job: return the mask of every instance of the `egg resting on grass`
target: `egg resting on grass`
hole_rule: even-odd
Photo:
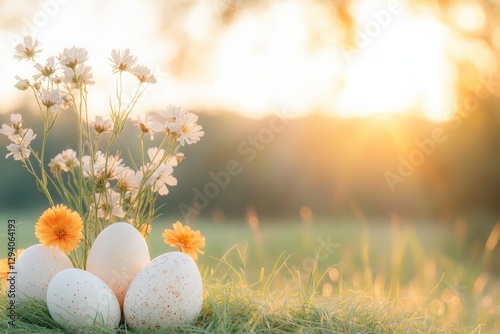
[[[126,322],[133,330],[156,330],[162,328],[173,328],[190,323],[198,317],[201,310],[203,298],[203,291],[202,280],[197,265],[191,257],[181,252],[171,252],[160,255],[153,260],[135,277],[128,290],[125,298],[123,310]]]

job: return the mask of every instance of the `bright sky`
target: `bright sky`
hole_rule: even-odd
[[[11,8],[4,3],[3,13],[8,16],[10,24],[0,32],[0,59],[2,78],[0,82],[0,105],[12,108],[27,96],[13,87],[15,74],[29,78],[35,71],[28,62],[19,63],[12,58],[16,38],[27,32],[43,42],[44,52],[38,61],[43,62],[46,58],[74,45],[88,49],[96,85],[89,91],[91,111],[96,114],[106,114],[109,96],[113,93],[113,82],[108,57],[112,48],[128,48],[140,58],[140,63],[154,69],[160,82],[149,89],[146,98],[138,105],[138,111],[162,108],[171,103],[180,104],[188,108],[233,110],[251,116],[265,115],[280,107],[301,114],[313,111],[337,112],[341,116],[365,116],[380,112],[402,112],[419,108],[431,120],[442,120],[450,116],[447,112],[455,99],[454,84],[456,74],[449,55],[453,34],[432,12],[423,10],[412,15],[404,0],[382,1],[355,1],[351,10],[356,20],[353,44],[342,46],[343,32],[341,23],[313,1],[274,0],[264,8],[258,7],[239,12],[229,25],[222,28],[217,24],[221,7],[229,2],[222,0],[198,1],[186,11],[174,6],[156,7],[155,3],[135,0],[124,3],[117,0],[98,1],[46,0],[28,10],[18,3],[17,8]],[[469,7],[464,13],[463,6],[456,10],[464,29],[474,30],[484,24],[484,14],[479,7]],[[184,59],[182,71],[168,66]],[[186,48],[180,57],[178,52],[181,47]]]

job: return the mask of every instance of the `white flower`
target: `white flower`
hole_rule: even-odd
[[[95,115],[95,120],[94,122],[90,122],[93,126],[96,132],[96,133],[100,134],[105,132],[109,132],[113,130],[114,126],[113,121],[109,119],[104,120],[102,116]]]
[[[172,166],[173,167],[175,167],[185,159],[184,153],[181,153],[179,152],[169,158],[166,162]]]
[[[116,73],[122,71],[130,71],[133,65],[137,62],[137,58],[134,56],[130,54],[130,50],[128,48],[123,51],[121,51],[114,49],[112,50],[110,59],[112,62],[112,69],[113,69],[112,73]]]
[[[163,159],[165,154],[165,150],[163,149],[159,149],[156,147],[152,148],[149,148],[148,151],[148,155],[151,162],[151,164],[153,167],[153,168],[157,166],[161,163]]]
[[[71,85],[71,89],[80,88],[84,85],[88,85],[96,83],[92,80],[93,76],[90,72],[92,67],[84,65],[80,65],[75,68],[64,68],[64,75],[63,82]]]
[[[23,115],[15,113],[17,114],[11,114],[11,115],[10,119],[13,125],[14,126],[18,126],[22,125],[22,116]]]
[[[65,167],[65,163],[61,153],[59,153],[53,159],[52,158],[48,164],[50,171],[54,174],[63,171]]]
[[[63,103],[60,107],[63,109],[67,109],[68,108],[70,104],[73,100],[72,96],[68,94],[67,94],[63,96],[62,97]]]
[[[122,166],[122,160],[117,156],[111,156],[106,157],[101,151],[96,151],[96,157],[93,163],[92,163],[89,155],[82,157],[82,169],[85,177],[90,177],[92,176],[98,179],[112,180],[117,178],[117,174]]]
[[[149,112],[147,112],[144,117],[141,117],[141,115],[137,115],[137,120],[136,124],[138,125],[141,132],[141,133],[145,134],[149,133],[150,135],[151,140],[153,140],[155,131],[153,128],[155,124],[156,120],[153,117],[153,113]]]
[[[16,75],[15,79],[19,81],[13,86],[16,88],[23,91],[28,89],[28,88],[30,85],[29,81],[26,79],[22,79],[18,76]]]
[[[85,155],[84,157],[83,155],[81,162],[81,166],[83,174],[86,177],[90,177],[92,174],[93,176],[92,172],[91,159],[89,155]]]
[[[37,80],[42,76],[42,80],[46,78],[50,78],[51,75],[55,73],[56,69],[55,64],[55,57],[52,56],[47,59],[44,66],[43,66],[39,63],[37,63],[33,66],[41,73],[34,75],[34,79]]]
[[[108,180],[112,180],[117,178],[117,171],[122,165],[122,163],[123,159],[121,159],[117,156],[108,156],[105,164],[105,168],[104,170],[106,174],[107,175],[105,175]]]
[[[36,138],[36,134],[33,133],[32,129],[27,130],[23,131],[23,136],[19,136],[15,141],[15,143],[8,145],[7,149],[11,152],[6,155],[6,159],[7,158],[12,155],[15,160],[23,160],[30,157],[30,151],[29,146],[32,140]]]
[[[101,175],[103,170],[105,166],[106,160],[104,155],[101,151],[97,151],[96,156],[93,162],[92,161],[90,156],[88,155],[82,157],[82,160],[81,165],[83,173],[85,177],[96,177]]]
[[[63,65],[73,69],[78,65],[83,64],[88,58],[88,52],[83,48],[78,48],[74,46],[71,49],[65,48],[59,57],[60,63]]]
[[[143,176],[143,173],[139,171],[136,172],[127,167],[120,166],[117,170],[117,189],[126,194],[126,198],[133,202],[137,194],[140,187]]]
[[[151,83],[153,84],[157,82],[156,78],[148,67],[140,65],[135,65],[130,71],[132,74],[136,76],[141,83]]]
[[[152,187],[152,190],[156,192],[160,195],[167,195],[169,191],[166,185],[173,186],[177,185],[177,179],[172,176],[173,171],[173,167],[169,164],[164,162],[165,160],[165,149],[160,149],[156,148],[148,148],[148,155],[151,161],[145,165],[141,167],[141,171],[137,171],[147,178],[145,182]]]
[[[154,131],[159,132],[165,131],[169,132],[168,123],[174,122],[188,112],[187,110],[175,105],[169,105],[166,110],[160,110],[160,112],[154,112],[155,117],[152,123],[152,127]]]
[[[120,206],[120,194],[111,189],[106,189],[106,192],[98,194],[97,203],[98,211],[97,213],[98,217],[107,219],[108,221],[113,215],[120,218],[124,218],[125,214],[123,210]]]
[[[52,83],[58,85],[62,83],[63,81],[64,83],[64,76],[59,74],[56,74],[51,77],[51,79]]]
[[[179,118],[186,114],[188,110],[181,107],[182,106],[177,106],[170,104],[167,108],[167,110],[161,111],[161,113],[164,117],[169,118],[170,118],[172,122],[174,122]]]
[[[16,52],[13,56],[19,60],[27,60],[34,59],[34,58],[38,52],[39,54],[42,50],[38,41],[33,39],[31,36],[28,36],[24,37],[23,43],[18,44],[15,48]]]
[[[201,126],[197,124],[198,116],[193,113],[189,112],[176,119],[176,121],[168,124],[169,130],[176,133],[177,139],[181,145],[188,144],[193,144],[199,141],[204,134]]]
[[[53,111],[59,107],[63,106],[64,104],[59,91],[58,89],[54,89],[50,91],[47,90],[43,88],[42,89],[40,93],[40,102],[50,110]]]
[[[167,186],[177,186],[177,179],[172,176],[173,170],[172,166],[166,163],[162,163],[155,169],[151,176],[149,176],[146,182],[151,186],[153,191],[158,192],[159,195],[167,195],[169,192]],[[151,166],[145,166],[146,170],[150,170]]]
[[[24,160],[24,159],[29,157],[30,153],[30,151],[27,147],[27,146],[19,144],[11,144],[6,147],[6,148],[11,152],[6,155],[6,159],[7,158],[12,155],[15,160]]]
[[[23,115],[15,113],[17,114],[11,114],[10,118],[12,125],[12,126],[6,125],[8,124],[2,124],[2,129],[0,129],[0,133],[6,135],[10,140],[15,142],[20,136],[23,132],[22,127],[22,116]]]
[[[68,172],[75,167],[79,165],[79,161],[76,157],[77,153],[71,149],[67,149],[58,154],[50,161],[48,165],[52,173],[63,171]]]

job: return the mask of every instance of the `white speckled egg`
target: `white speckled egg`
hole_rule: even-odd
[[[121,311],[117,298],[109,287],[98,277],[86,271],[79,269],[67,269],[56,274],[50,283],[47,292],[47,304],[50,315],[57,323],[67,329],[77,329],[79,330],[91,327],[95,323],[99,323],[111,329],[116,328],[120,322]]]
[[[14,272],[16,272],[16,298],[19,302],[28,298],[34,298],[45,301],[48,285],[54,276],[63,269],[72,268],[73,266],[68,256],[58,248],[38,244],[27,248],[16,260]]]
[[[122,307],[126,292],[130,284],[140,270],[146,266],[150,261],[150,257],[147,245],[144,239],[138,230],[132,225],[127,223],[119,222],[109,226],[102,231],[95,240],[88,254],[86,266],[86,270],[94,274],[103,280],[112,289]]]
[[[201,310],[203,298],[203,291],[202,280],[197,265],[188,255],[180,252],[170,252],[159,256],[146,266],[136,277],[130,286],[125,298],[123,309],[126,322],[133,330],[156,330],[162,328],[170,328],[190,323],[197,318]]]

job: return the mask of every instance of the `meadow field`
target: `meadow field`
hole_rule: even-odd
[[[128,291],[134,301],[142,301],[137,319],[147,328],[161,328],[157,333],[500,334],[500,0],[275,0],[276,1],[210,0],[210,1],[0,1],[1,62],[4,66],[0,80],[0,260],[4,260],[14,242],[17,250],[39,244],[54,245],[69,254],[73,265],[83,267],[93,245],[103,271],[111,277],[103,287],[91,274],[78,271],[76,285],[84,281],[86,288],[70,290],[69,277],[56,292],[70,294],[54,304],[44,290],[37,298],[48,298],[51,309],[71,315],[60,325],[51,318],[46,301],[6,297],[7,261],[0,261],[0,333],[67,333],[63,325],[79,333],[136,334],[128,307],[103,303],[105,291],[110,303],[115,296],[107,289],[119,280],[118,299]],[[204,240],[195,232],[175,224],[177,218],[206,237],[205,253],[196,260],[203,284],[203,292],[194,263],[135,281],[146,293],[135,293],[128,283],[149,259],[140,235],[127,224],[113,226],[136,235],[136,247],[117,232],[103,238],[117,252],[98,251],[94,242],[103,229],[118,220],[130,222],[144,235],[152,221],[152,232],[146,237],[151,259],[174,249],[168,245],[177,245],[194,259]],[[21,276],[33,285],[53,263],[30,259],[27,253],[16,264]],[[39,264],[35,274],[23,274],[23,262]],[[192,322],[177,329],[170,315]],[[155,310],[165,323],[149,324]],[[197,299],[188,301],[177,289],[184,289]],[[27,290],[18,279],[18,296]]]
[[[500,224],[458,221],[453,225],[440,226],[429,222],[410,224],[395,216],[377,221],[366,222],[361,214],[358,220],[316,218],[281,221],[254,218],[238,221],[225,220],[217,223],[200,219],[192,227],[201,230],[207,241],[204,255],[199,258],[198,263],[207,291],[203,311],[198,324],[200,332],[222,331],[235,332],[247,327],[259,332],[268,328],[278,332],[387,333],[500,333],[500,280],[499,253]],[[309,315],[297,316],[292,327],[270,323],[266,312],[279,312],[286,303],[291,305],[297,301],[302,305],[314,305],[321,311],[324,304],[331,311],[329,325],[316,328],[309,323]],[[1,214],[2,221],[14,218],[17,223],[17,247],[25,248],[38,242],[33,233],[35,213],[25,212],[8,216]],[[155,223],[148,241],[152,258],[173,249],[162,242],[161,232],[172,225],[173,220],[161,216]],[[262,318],[257,326],[255,316],[243,317],[241,307],[249,313],[253,306],[244,304],[244,300],[257,304]],[[226,318],[234,312],[235,318],[222,320],[219,307],[225,305]],[[0,244],[5,248],[5,233],[1,233]],[[212,323],[213,318],[219,318],[219,323]]]

